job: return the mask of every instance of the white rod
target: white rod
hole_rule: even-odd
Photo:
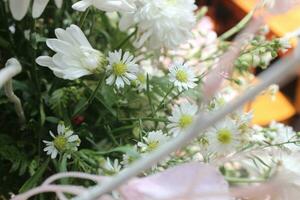
[[[72,200],[91,200],[99,198],[102,195],[113,190],[133,177],[157,163],[166,157],[171,153],[179,149],[195,138],[198,137],[201,132],[217,122],[252,99],[260,93],[271,84],[282,84],[283,82],[288,80],[289,76],[294,75],[297,67],[299,67],[300,59],[300,48],[298,46],[294,54],[283,59],[277,62],[259,76],[260,82],[254,87],[248,90],[241,96],[234,101],[225,106],[219,110],[208,114],[200,113],[190,129],[184,134],[182,134],[167,143],[163,146],[132,164],[130,167],[123,170],[109,181],[104,182],[93,187],[88,190],[77,197]]]

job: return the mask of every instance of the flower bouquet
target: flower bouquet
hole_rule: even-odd
[[[0,172],[1,176],[0,189],[1,199],[25,200],[36,195],[36,199],[117,200],[167,200],[171,199],[186,200],[273,199],[277,200],[298,199],[300,186],[299,150],[300,135],[290,127],[275,121],[264,127],[250,123],[253,117],[250,109],[246,109],[242,106],[261,93],[273,96],[279,88],[274,83],[280,84],[291,75],[300,59],[299,49],[295,50],[289,57],[267,69],[280,52],[284,52],[291,48],[290,39],[298,37],[299,30],[280,38],[267,38],[268,29],[263,22],[267,16],[285,12],[298,1],[261,0],[254,9],[233,28],[219,36],[214,31],[212,20],[206,16],[207,7],[197,7],[194,0],[83,0],[79,1],[45,0],[0,0],[0,90]],[[257,79],[252,73],[254,68],[266,69]]]

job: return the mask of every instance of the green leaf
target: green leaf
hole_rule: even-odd
[[[48,164],[50,160],[49,157],[46,162],[44,162],[32,177],[26,181],[20,189],[19,192],[22,193],[27,191],[37,185],[48,166]]]

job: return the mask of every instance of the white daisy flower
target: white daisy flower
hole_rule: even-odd
[[[132,12],[123,14],[120,23],[120,29],[125,30],[130,27],[137,26],[138,34],[137,32],[138,38],[135,42],[135,46],[139,48],[146,43],[147,46],[152,49],[158,49],[162,47],[165,47],[169,49],[174,49],[192,37],[191,31],[194,26],[196,22],[196,18],[194,12],[197,8],[194,0],[147,0],[149,1],[141,0],[135,0],[134,2],[137,9]]]
[[[198,79],[196,78],[194,73],[192,69],[182,62],[176,62],[170,67],[169,72],[169,78],[172,83],[174,83],[174,86],[176,86],[180,92],[184,90],[188,90],[189,88],[193,88],[197,86],[197,84],[195,83]]]
[[[129,152],[122,155],[122,159],[121,163],[123,166],[124,167],[128,167],[130,165],[141,156],[140,155],[138,152],[138,147],[135,145],[134,144],[132,151],[133,152]]]
[[[157,131],[153,131],[148,133],[147,136],[143,137],[143,141],[142,142],[138,142],[137,146],[140,147],[141,151],[141,152],[146,153],[146,152],[150,152],[156,149],[160,146],[167,142],[169,139],[169,137],[164,134],[161,130]]]
[[[9,0],[9,7],[14,18],[14,19],[19,20],[23,19],[23,18],[26,14],[30,4],[31,0]],[[41,16],[41,15],[45,9],[49,1],[50,0],[35,0],[33,1],[32,14],[33,18],[37,18]],[[55,3],[58,8],[61,8],[63,0],[55,0]]]
[[[137,89],[139,92],[146,91],[147,89],[147,74],[144,72],[145,71],[140,69],[137,73],[136,76],[137,78],[133,81],[133,85],[137,87]],[[150,90],[152,89],[152,85],[149,84],[149,88]]]
[[[130,12],[135,10],[135,6],[132,4],[127,0],[81,0],[72,5],[72,8],[75,10],[79,11],[84,12],[88,7],[93,6],[98,9],[104,11],[110,12],[117,11],[123,11]]]
[[[184,103],[179,106],[177,105],[176,104],[172,112],[172,116],[168,117],[168,119],[170,122],[171,123],[167,125],[167,128],[169,128],[171,133],[173,133],[174,136],[176,136],[181,133],[184,133],[187,129],[192,123],[193,122],[197,112],[198,108],[197,106],[189,103]]]
[[[65,153],[69,154],[70,153],[78,150],[77,148],[80,144],[80,140],[78,136],[72,133],[74,132],[70,129],[65,127],[64,123],[59,123],[57,127],[57,136],[54,135],[51,131],[49,132],[51,136],[53,139],[52,141],[48,141],[44,140],[42,141],[47,145],[44,149],[45,153],[46,151],[48,156],[50,154],[52,159],[55,159],[58,153]],[[70,155],[67,156],[70,157]]]
[[[56,76],[60,78],[72,80],[77,79],[83,76],[98,73],[102,71],[106,63],[106,60],[104,56],[100,51],[93,49],[89,42],[82,31],[77,25],[72,25],[65,30],[60,28],[55,30],[55,34],[58,39],[47,39],[46,43],[49,48],[57,53],[52,57],[46,56],[41,56],[36,59],[36,61],[39,65],[47,67],[53,71]]]
[[[233,152],[239,145],[240,144],[239,137],[240,132],[239,132],[237,124],[232,120],[228,118],[225,119],[225,120],[219,123],[207,130],[206,135],[209,144],[208,149],[209,152],[212,152],[222,154]]]
[[[115,174],[119,173],[121,170],[121,165],[119,163],[118,159],[114,159],[113,163],[110,158],[107,158],[106,162],[104,163],[103,167],[105,171],[105,173],[108,173],[112,175]]]
[[[118,89],[120,88],[124,88],[125,84],[130,85],[131,81],[136,79],[137,78],[138,66],[135,62],[136,62],[134,58],[129,52],[125,52],[123,56],[122,50],[118,50],[120,51],[109,52],[109,56],[108,58],[109,64],[107,67],[107,74],[109,75],[107,79],[106,80],[107,85],[111,85],[115,84]]]

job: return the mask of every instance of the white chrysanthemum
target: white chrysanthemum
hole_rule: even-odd
[[[143,141],[142,142],[138,142],[137,146],[141,148],[141,152],[145,153],[146,152],[150,152],[156,149],[160,146],[168,141],[169,137],[164,134],[161,130],[157,131],[153,131],[148,133],[147,136],[143,137]]]
[[[174,136],[178,136],[177,135],[184,132],[192,123],[194,119],[197,112],[198,108],[197,106],[189,103],[184,103],[179,106],[177,105],[176,104],[172,112],[172,116],[168,117],[168,119],[170,122],[171,123],[167,125],[167,128],[169,128],[171,133],[173,133]]]
[[[273,121],[272,121],[268,128],[266,130],[270,140],[269,142],[273,144],[279,144],[284,143],[290,141],[294,141],[298,140],[298,138],[295,131],[294,132],[293,128],[284,124]],[[287,148],[291,150],[299,150],[299,146],[296,145],[292,143],[290,144],[285,144],[284,146]]]
[[[130,13],[123,13],[120,23],[120,29],[125,30],[133,26],[137,25],[138,35],[139,37],[135,43],[136,47],[140,47],[146,43],[149,48],[154,49],[158,49],[162,47],[165,47],[169,49],[175,49],[179,45],[183,43],[188,39],[192,37],[191,31],[195,24],[196,20],[194,13],[197,7],[194,0],[136,0],[134,2],[136,6],[136,10]]]
[[[107,85],[111,85],[115,84],[118,89],[122,88],[126,85],[124,84],[130,85],[131,81],[136,79],[137,78],[138,66],[135,62],[134,56],[129,53],[130,52],[125,52],[123,56],[122,50],[118,50],[120,51],[109,52],[109,56],[108,58],[109,64],[107,67],[107,73],[109,76],[106,80]]]
[[[189,88],[193,88],[198,85],[195,83],[197,80],[193,71],[190,67],[185,64],[181,62],[176,62],[170,67],[169,72],[170,81],[177,87],[180,92],[184,90],[188,90]]]
[[[210,152],[222,154],[229,153],[235,151],[236,149],[239,145],[240,144],[239,139],[239,132],[238,127],[233,120],[226,118],[225,120],[221,122],[216,124],[215,126],[208,129],[206,133],[206,136],[209,144],[208,147],[208,151]]]
[[[48,156],[50,154],[52,159],[55,159],[58,153],[66,153],[68,154],[72,152],[77,151],[77,148],[80,144],[80,140],[78,136],[72,133],[74,132],[70,129],[65,127],[64,123],[59,123],[57,127],[57,134],[59,135],[55,136],[50,130],[50,134],[53,139],[52,141],[47,141],[43,140],[43,142],[47,145],[44,149],[45,153],[46,151]],[[70,157],[70,155],[67,156]]]
[[[26,14],[30,4],[31,0],[9,0],[9,7],[14,18],[14,19],[19,20],[23,19],[23,18]],[[50,0],[35,0],[33,1],[32,14],[33,18],[38,18],[43,12],[47,5],[49,1]],[[58,8],[61,8],[63,0],[55,0],[55,3]]]
[[[123,11],[130,12],[135,10],[135,6],[132,4],[127,0],[81,0],[72,5],[72,7],[74,10],[81,11],[81,12],[85,11],[88,7],[93,6],[100,10],[109,12],[118,11]]]
[[[111,175],[119,173],[121,170],[121,165],[120,165],[118,160],[116,159],[114,159],[113,163],[110,158],[107,158],[106,162],[104,163],[103,168],[104,168],[106,173],[113,174]]]
[[[100,51],[93,49],[89,42],[82,31],[77,25],[72,25],[65,30],[60,28],[55,30],[55,32],[57,39],[46,39],[47,46],[51,49],[57,53],[53,57],[45,56],[41,56],[36,59],[36,61],[39,65],[47,67],[51,69],[57,77],[65,79],[73,80],[79,78],[83,76],[101,72],[106,64],[106,60],[104,56]]]

